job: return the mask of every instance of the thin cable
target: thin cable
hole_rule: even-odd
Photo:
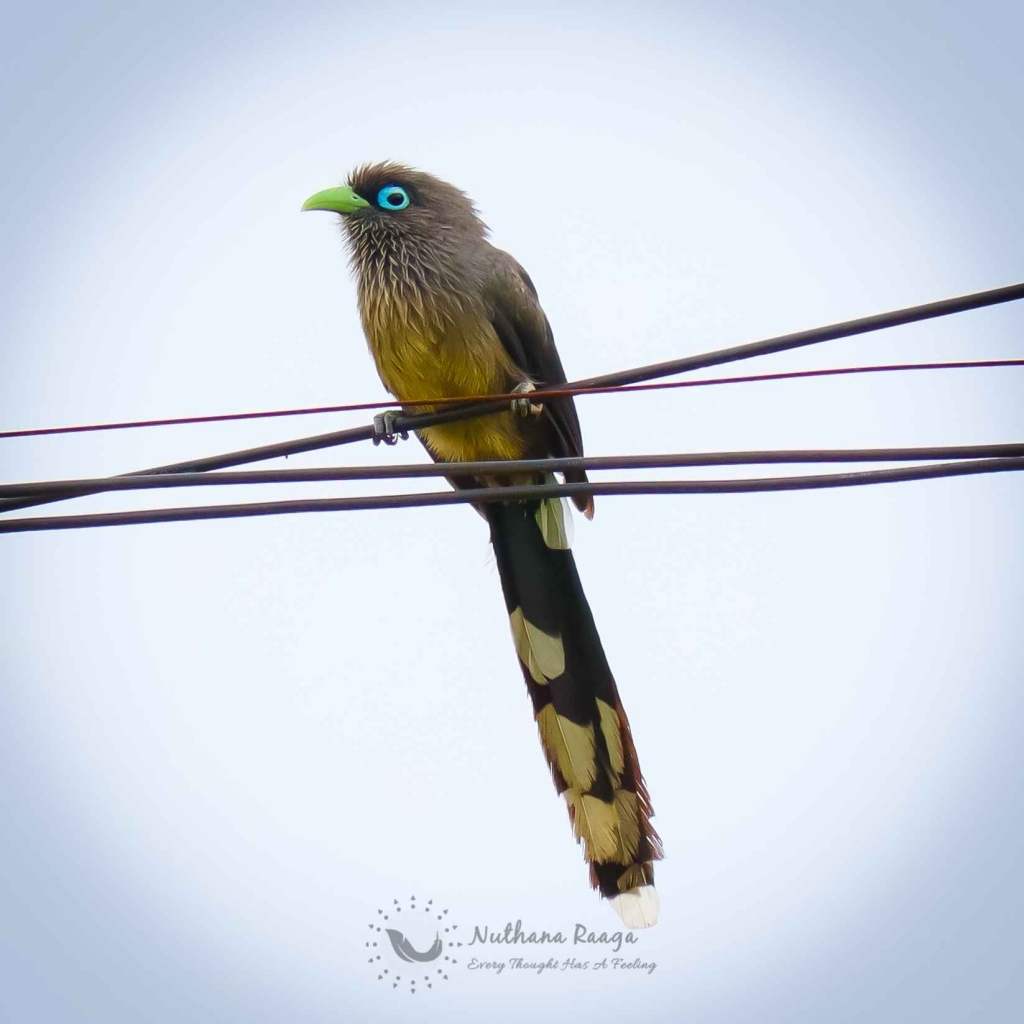
[[[953,314],[1017,300],[1024,298],[1024,282],[1012,285],[905,308],[705,353],[578,381],[569,386],[580,388],[629,385],[656,378],[765,355]]]
[[[878,365],[835,368],[620,386],[581,388],[569,387],[544,389],[546,397],[571,397],[775,381],[858,374],[931,370],[1024,367],[1024,358]],[[0,440],[44,436],[154,427],[204,424],[208,423],[342,413],[395,408],[396,402],[379,401],[328,406],[310,407],[238,413],[99,423],[69,426],[0,431]],[[470,404],[522,398],[522,393],[506,393],[444,398],[406,400],[401,403],[404,408],[413,407]]]
[[[458,473],[470,476],[507,478],[519,473],[549,473],[576,470],[599,471],[774,464],[927,461],[939,459],[979,459],[1024,457],[1024,442],[987,445],[865,449],[780,450],[616,456],[590,456],[528,460],[501,460],[458,463]],[[452,466],[432,463],[389,466],[351,466],[280,470],[223,471],[208,473],[150,474],[146,475],[31,482],[0,485],[0,497],[12,498],[57,493],[72,488],[88,489],[92,493],[186,487],[336,482],[341,481],[442,477],[452,472]]]
[[[482,488],[466,491],[434,492],[193,507],[84,515],[0,520],[0,533],[26,532],[304,513],[313,512],[373,510],[535,499],[560,496],[603,495],[731,494],[832,488],[1024,470],[1024,458],[1002,458],[840,474],[713,481],[629,481],[553,484]]]
[[[902,309],[737,346],[569,383],[566,388],[577,389],[631,385],[655,378],[792,349],[1024,298],[1024,283],[1004,287]],[[374,427],[368,425],[306,438],[157,467],[128,474],[133,476],[160,473],[200,472],[230,467],[374,438]],[[397,433],[498,413],[509,408],[505,399],[467,406],[463,403],[439,412],[397,416],[393,422]],[[0,502],[0,513],[86,495],[88,490],[70,490],[40,498],[11,499]],[[534,398],[543,398],[548,390],[543,388],[534,393]]]

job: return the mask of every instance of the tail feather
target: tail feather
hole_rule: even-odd
[[[485,505],[513,636],[546,757],[558,792],[565,796],[573,829],[590,867],[591,884],[608,898],[629,928],[647,927],[657,920],[658,902],[653,887],[653,861],[662,857],[660,841],[650,822],[653,811],[640,770],[628,723],[568,546],[570,512],[561,501]]]

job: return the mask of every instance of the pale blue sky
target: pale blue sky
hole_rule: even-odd
[[[4,844],[0,1003],[10,1021],[550,1020],[753,1021],[1015,1021],[1022,1014],[1021,720],[1022,480],[1010,475],[828,493],[606,500],[576,531],[580,571],[631,719],[668,856],[657,872],[664,919],[637,947],[660,965],[653,975],[460,976],[422,1000],[383,990],[363,957],[365,923],[396,895],[434,896],[462,923],[612,927],[618,922],[595,898],[538,748],[482,523],[464,508],[303,517],[5,537],[0,544]],[[535,278],[570,377],[582,377],[1024,278],[1019,7],[999,4],[632,5],[627,9],[530,5],[500,14],[469,6],[298,5],[39,5],[7,12],[1,63],[4,189],[0,428],[381,399],[360,331],[338,230],[325,215],[298,215],[300,202],[365,159],[400,158],[450,179],[475,197],[495,236]],[[590,453],[992,442],[1024,434],[1019,370],[778,384],[580,401]],[[115,472],[363,422],[337,418],[0,443],[0,478],[12,480]],[[1024,307],[1009,306],[773,358],[756,369],[1020,355]],[[289,466],[423,458],[413,442],[385,452],[365,446],[289,460]],[[67,510],[181,503],[182,494],[88,498]],[[220,492],[192,492],[184,500],[225,501]]]

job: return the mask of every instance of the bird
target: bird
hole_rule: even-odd
[[[563,385],[567,378],[534,282],[515,258],[488,242],[489,229],[464,191],[422,170],[391,161],[358,165],[343,185],[319,191],[306,200],[301,209],[338,213],[355,277],[362,328],[381,381],[399,403],[487,394],[516,394],[506,412],[418,429],[417,437],[456,489],[553,481],[552,474],[513,474],[478,477],[459,471],[459,462],[582,456],[583,446],[579,419],[571,397],[529,397],[538,387]],[[638,762],[628,721],[571,553],[571,513],[563,498],[475,504],[487,522],[514,643],[543,748],[557,791],[564,796],[573,831],[589,865],[590,881],[630,929],[655,924],[660,908],[652,863],[662,857],[662,844],[651,822],[653,808]],[[375,441],[395,442],[395,409],[375,418]],[[594,515],[592,495],[572,498],[587,520]],[[587,483],[585,470],[566,470],[566,482]]]

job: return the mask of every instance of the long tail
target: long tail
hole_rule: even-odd
[[[558,792],[565,795],[573,829],[590,867],[591,884],[609,899],[628,928],[647,927],[657,921],[658,901],[653,885],[653,861],[662,857],[660,841],[650,822],[653,811],[637,760],[629,725],[569,549],[569,511],[561,501],[485,505],[513,636],[545,752]]]

